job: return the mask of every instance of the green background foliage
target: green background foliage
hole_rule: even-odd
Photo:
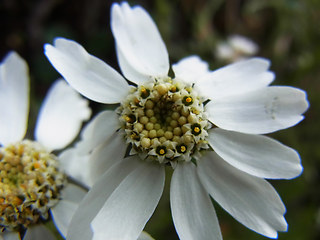
[[[286,218],[289,225],[288,232],[279,234],[279,239],[304,240],[320,239],[320,146],[319,142],[320,126],[319,122],[320,106],[320,69],[320,1],[313,0],[151,0],[128,1],[132,5],[138,4],[146,8],[157,24],[169,51],[171,63],[173,63],[186,56],[195,54],[209,62],[211,70],[227,64],[215,58],[215,50],[218,43],[233,34],[240,34],[249,37],[258,44],[260,49],[257,55],[270,59],[272,63],[271,69],[276,73],[275,85],[289,85],[307,90],[310,108],[305,115],[305,120],[295,127],[272,134],[270,135],[285,144],[294,148],[300,153],[304,170],[303,174],[297,178],[289,181],[281,180],[271,182],[278,191],[287,208]],[[30,126],[34,124],[40,104],[52,82],[60,76],[50,65],[43,53],[43,44],[52,42],[55,37],[60,36],[75,40],[81,44],[92,54],[100,58],[118,70],[113,38],[110,29],[110,7],[113,1],[105,0],[0,0],[0,7],[0,59],[4,57],[8,51],[14,50],[27,60],[30,67],[31,83],[31,99]],[[169,196],[170,170],[168,176],[165,191],[158,208],[145,228],[157,239],[178,239],[174,229],[170,213]],[[223,235],[225,240],[268,239],[245,228],[215,204]],[[90,103],[95,113],[106,107],[95,103]],[[27,133],[32,137],[32,129]]]

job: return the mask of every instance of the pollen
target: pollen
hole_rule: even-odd
[[[133,149],[136,154],[141,154],[142,159],[149,159],[157,161],[162,164],[169,163],[173,166],[175,161],[189,161],[198,155],[194,153],[209,148],[206,144],[207,130],[212,127],[211,123],[207,120],[203,104],[206,100],[197,94],[191,85],[169,78],[164,79],[155,79],[147,83],[143,86],[138,86],[121,104],[117,111],[119,115],[119,119],[128,144],[128,149]],[[138,99],[139,105],[134,103]],[[135,119],[131,116],[137,116]]]
[[[201,132],[201,128],[200,124],[196,123],[191,126],[192,132],[192,134],[196,135],[196,136],[200,134]]]
[[[150,90],[145,88],[145,87],[142,86],[141,89],[141,96],[144,100],[145,99],[150,95]]]
[[[62,189],[65,183],[65,175],[59,171],[57,157],[48,152],[39,144],[28,140],[0,148],[0,227],[3,232],[6,229],[13,231],[19,231],[24,229],[31,225],[43,220],[47,219],[49,208],[55,205],[59,198]]]

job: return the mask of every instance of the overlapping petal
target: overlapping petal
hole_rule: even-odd
[[[79,153],[87,154],[94,148],[101,144],[105,141],[111,138],[111,137],[116,131],[120,126],[117,113],[116,112],[107,110],[100,113],[93,118],[85,127],[81,134],[82,141],[79,142],[77,148],[79,149]]]
[[[122,71],[126,78],[138,84],[142,83],[151,78],[149,77],[162,77],[168,75],[169,63],[168,53],[166,47],[154,22],[148,13],[138,5],[132,8],[125,2],[120,4],[114,3],[111,10],[111,28],[116,42],[119,64]]]
[[[55,206],[50,209],[53,219],[54,223],[61,234],[65,237],[66,237],[69,225],[72,217],[76,210],[79,205],[80,201],[82,200],[86,193],[86,191],[79,187],[73,184],[69,183],[62,191],[62,198]]]
[[[283,216],[285,212],[285,208],[279,196],[272,186],[265,180],[245,173],[231,166],[222,159],[214,152],[207,152],[199,162],[198,160],[198,173],[201,181],[204,187],[213,198],[228,212],[241,223],[247,227],[261,234],[271,238],[277,238],[277,231],[287,231],[287,224]]]
[[[30,227],[27,230],[24,237],[24,240],[29,240],[42,239],[51,240],[55,240],[56,238],[50,231],[50,230],[46,228],[43,224],[37,224],[37,225]]]
[[[240,61],[229,65],[214,71],[206,75],[197,82],[196,86],[200,90],[201,94],[213,100],[214,101],[220,98],[225,97],[241,94],[245,94],[252,91],[268,86],[274,79],[274,74],[268,70],[270,65],[270,61],[265,59],[259,58],[251,58],[251,59]]]
[[[217,240],[222,238],[218,221],[215,211],[209,196],[201,184],[197,175],[196,168],[193,163],[180,163],[175,169],[171,180],[170,193],[170,198],[172,215],[176,230],[181,240],[192,240],[196,239],[207,240],[215,239]]]
[[[9,143],[13,143],[22,139],[26,133],[29,108],[29,76],[27,63],[15,52],[10,52],[3,61],[0,66],[0,101],[2,104],[0,122],[0,144],[5,145]]]
[[[175,78],[192,84],[193,83],[197,83],[199,79],[203,78],[205,76],[210,73],[208,63],[202,60],[201,59],[200,57],[196,56],[191,56],[184,58],[175,64],[171,65],[175,75]]]
[[[88,187],[92,186],[93,182],[91,181],[89,168],[90,170],[90,153],[86,154],[82,153],[81,154],[76,144],[76,146],[63,151],[59,156],[60,168],[70,177],[74,179],[82,184],[87,187]]]
[[[35,131],[35,139],[49,149],[55,149],[55,150],[63,148],[69,144],[79,133],[83,121],[88,120],[91,115],[91,111],[88,105],[88,101],[84,99],[62,79],[57,81],[56,81],[50,89],[41,107],[38,118]]]
[[[49,44],[45,44],[45,53],[51,63],[56,69],[66,80],[74,88],[83,95],[92,100],[103,103],[118,103],[126,96],[129,90],[129,86],[124,78],[116,71],[108,65],[99,59],[87,53],[87,51],[79,44],[73,41],[61,38],[56,38],[53,46]]]
[[[76,203],[68,201],[60,200],[58,204],[52,208],[51,207],[51,211],[54,223],[61,235],[65,236],[67,235],[68,227],[70,223],[72,217],[76,210],[78,206]]]
[[[71,221],[68,232],[67,237],[68,240],[85,240],[92,239],[93,233],[90,224],[105,203],[109,197],[124,179],[132,172],[139,167],[141,163],[137,157],[128,157],[111,168],[96,182],[87,194],[79,206]]]
[[[140,166],[130,173],[119,185],[107,200],[106,202],[92,222],[91,225],[94,233],[93,240],[115,239],[132,240],[136,240],[142,231],[146,223],[149,219],[154,211],[159,201],[163,191],[165,176],[164,166],[152,163],[141,162]]]
[[[20,236],[18,232],[4,231],[6,232],[1,233],[0,236],[0,240],[20,240]]]
[[[125,156],[127,146],[125,142],[124,138],[121,133],[116,132],[102,144],[93,150],[90,160],[90,166],[89,170],[90,176],[90,182],[94,182],[105,172],[114,164],[122,160]]]
[[[153,238],[147,233],[143,231],[140,235],[138,239],[139,240],[154,240],[154,238]]]
[[[265,136],[246,134],[223,130],[224,129],[215,128],[209,132],[209,142],[214,151],[227,162],[237,168],[252,175],[263,178],[269,178],[278,179],[282,178],[287,179],[293,178],[297,176],[302,172],[302,168],[299,155],[295,150],[284,145],[277,141]]]
[[[210,101],[206,106],[207,110],[209,114],[208,118],[216,125],[221,128],[228,130],[252,134],[266,134],[293,126],[303,119],[302,114],[308,109],[308,103],[306,99],[306,93],[299,89],[291,87],[273,86],[263,88],[250,93],[229,97],[222,98]]]

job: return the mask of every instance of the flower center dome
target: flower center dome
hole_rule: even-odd
[[[56,156],[46,151],[39,143],[27,140],[15,144],[11,144],[5,147],[0,147],[0,227],[3,231],[5,229],[18,231],[28,226],[35,223],[41,219],[47,219],[49,208],[55,205],[58,200],[65,181],[65,175],[58,170],[58,162]]]
[[[192,86],[175,80],[170,78],[166,79],[157,79],[137,87],[133,87],[130,93],[118,109],[118,111],[127,142],[131,143],[132,151],[141,154],[143,158],[150,158],[158,161],[161,163],[173,163],[180,160],[190,161],[198,150],[209,148],[206,139],[208,135],[207,131],[211,126],[204,111],[204,100],[194,90]]]

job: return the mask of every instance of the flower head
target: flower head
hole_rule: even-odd
[[[51,151],[61,149],[72,141],[78,133],[82,122],[90,117],[91,112],[88,106],[88,102],[82,98],[62,80],[57,81],[50,90],[40,111],[35,132],[35,140],[23,139],[26,132],[29,106],[29,81],[27,64],[16,52],[10,52],[0,65],[0,99],[3,104],[3,113],[0,118],[0,211],[0,227],[2,231],[1,237],[13,239],[35,239],[46,238],[50,232],[40,223],[48,219],[50,211],[60,232],[65,235],[66,231],[65,223],[67,223],[85,192],[72,185],[67,183],[66,176],[59,168],[59,159]],[[71,198],[69,192],[78,193],[79,199]],[[63,96],[64,102],[60,101]]]
[[[259,48],[257,44],[251,40],[243,36],[237,35],[230,35],[227,40],[218,44],[216,50],[216,55],[218,59],[223,60],[229,62],[233,62],[245,59],[246,58],[253,56],[257,53]]]
[[[175,76],[169,76],[169,62],[167,50],[153,21],[146,11],[139,6],[131,7],[127,3],[115,4],[111,11],[111,26],[116,42],[118,61],[123,74],[133,84],[129,84],[123,77],[108,65],[88,53],[78,44],[73,41],[57,38],[54,45],[45,45],[45,53],[52,64],[76,90],[92,100],[103,103],[119,103],[117,110],[100,112],[82,132],[82,140],[77,146],[78,153],[90,155],[90,176],[93,186],[72,219],[67,239],[137,239],[157,205],[163,190],[165,177],[165,166],[174,167],[170,191],[170,198],[173,220],[180,239],[222,239],[214,208],[209,195],[236,219],[247,227],[266,236],[275,238],[278,231],[286,231],[287,224],[284,218],[285,208],[278,194],[265,178],[281,178],[288,179],[298,176],[302,170],[299,156],[296,151],[266,136],[261,135],[290,127],[301,121],[308,106],[305,91],[290,87],[269,86],[275,75],[269,71],[269,61],[261,58],[255,58],[235,63],[215,71],[210,71],[207,63],[196,56],[187,57],[171,67]]]

